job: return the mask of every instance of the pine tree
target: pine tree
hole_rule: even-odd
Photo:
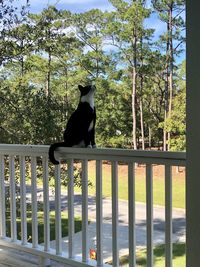
[[[165,48],[165,53],[166,57],[165,62],[165,69],[166,73],[165,84],[165,113],[164,118],[163,141],[163,150],[170,150],[170,132],[166,132],[166,120],[171,117],[173,97],[175,88],[174,87],[174,56],[177,56],[181,51],[181,45],[185,39],[181,31],[185,28],[183,16],[181,16],[185,9],[185,0],[153,0],[152,2],[155,9],[158,13],[160,18],[166,25],[166,32],[160,38],[160,42]]]
[[[145,35],[150,33],[149,31],[145,31],[143,24],[144,19],[150,17],[150,10],[145,8],[143,5],[143,1],[130,1],[114,0],[109,1],[112,3],[116,10],[112,12],[108,15],[108,22],[107,32],[112,42],[112,45],[116,46],[120,52],[122,61],[126,64],[130,71],[130,74],[132,78],[132,97],[132,138],[133,148],[137,150],[137,112],[138,114],[137,106],[138,90],[139,86],[138,81],[139,80],[138,67],[140,60],[140,41],[142,37],[145,38]]]

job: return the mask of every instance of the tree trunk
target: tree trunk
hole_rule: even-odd
[[[23,40],[22,40],[20,45],[21,53],[21,60],[20,58],[21,64],[21,77],[25,76],[24,75],[24,58],[23,54],[24,46]]]
[[[143,108],[143,100],[142,102],[143,98],[143,73],[140,73],[140,101],[139,105],[140,111],[140,122],[141,132],[142,146],[142,150],[145,150],[145,144],[144,129],[144,125]],[[143,67],[143,39],[142,35],[140,39],[141,52],[140,61],[141,59],[141,64]],[[145,1],[143,4],[145,5]]]
[[[172,118],[171,117],[172,105],[173,89],[173,75],[170,70],[169,81],[169,104],[168,119]],[[170,149],[170,140],[171,134],[169,130],[168,135],[168,152]]]
[[[21,77],[24,77],[24,58],[22,55],[20,59],[21,67]]]
[[[141,131],[142,145],[142,149],[145,150],[145,146],[144,133],[144,128],[143,113],[143,105],[141,97],[140,100],[140,106],[139,104],[140,108],[140,117]]]
[[[98,54],[99,50],[97,44],[95,48],[96,56],[97,56],[96,59],[96,78],[99,78],[100,67],[99,66],[99,60],[100,62]],[[96,36],[97,37],[98,37],[97,33]]]
[[[169,10],[169,34],[168,32],[169,38],[169,84],[169,104],[168,117],[170,120],[171,116],[172,108],[173,90],[173,47],[172,30],[172,4]],[[168,150],[170,150],[170,132],[168,132]]]
[[[136,93],[137,83],[136,85],[137,73],[136,67],[137,63],[137,42],[136,33],[134,29],[133,31],[133,38],[132,42],[133,48],[133,59],[132,76],[132,116],[133,124],[132,131],[133,143],[133,147],[136,151],[137,149],[137,137],[136,130],[137,132],[136,114]]]
[[[67,119],[68,114],[69,110],[69,106],[68,93],[68,69],[69,68],[65,67],[65,80],[66,78],[65,83],[65,92],[63,104],[63,110],[66,112],[63,112],[63,121],[66,121]]]
[[[47,97],[50,98],[51,90],[51,83],[50,85],[51,81],[51,53],[49,50],[48,57],[48,66],[47,77],[46,92]]]
[[[168,34],[166,48],[166,70],[165,87],[165,103],[164,120],[163,138],[163,151],[167,151],[168,149],[168,140],[169,134],[166,130],[166,122],[168,118],[169,112],[169,71],[170,66],[169,63],[170,63],[169,56],[170,47],[169,34],[169,29],[170,29],[169,25],[169,21],[168,19],[167,26],[167,32]]]
[[[165,112],[164,117],[164,122],[163,137],[163,151],[167,151],[167,137],[166,126],[167,112],[165,108],[165,110],[164,114]]]
[[[133,147],[136,151],[137,148],[137,144],[136,131],[137,128],[136,127],[136,71],[135,67],[133,67],[132,78],[132,118],[133,126],[132,131],[133,143]]]
[[[149,147],[151,150],[151,130],[150,125],[148,129],[149,129]]]
[[[165,84],[164,101],[164,119],[163,136],[163,151],[167,151],[167,137],[166,124],[168,113],[168,60],[166,63],[166,73]],[[167,50],[168,48],[168,43],[167,45]]]

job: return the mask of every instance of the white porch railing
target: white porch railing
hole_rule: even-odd
[[[59,158],[66,160],[68,167],[67,169],[69,182],[68,185],[68,226],[69,230],[68,241],[68,251],[63,250],[62,246],[61,203],[61,187],[60,166],[55,166],[55,205],[56,227],[56,246],[55,250],[50,248],[49,192],[48,174],[49,170],[48,159],[48,146],[14,145],[0,145],[0,245],[18,249],[41,257],[43,264],[45,264],[45,259],[53,259],[59,262],[67,263],[72,266],[103,266],[103,262],[102,195],[102,160],[109,160],[112,164],[112,187],[112,244],[113,266],[119,266],[118,227],[118,162],[125,162],[128,166],[128,202],[129,234],[129,266],[133,267],[136,266],[135,213],[135,163],[141,163],[146,164],[146,193],[147,233],[147,267],[153,267],[153,183],[152,164],[159,164],[165,166],[165,231],[166,255],[166,267],[172,267],[172,166],[185,166],[185,153],[162,152],[152,151],[139,151],[116,149],[96,149],[62,148],[56,153]],[[88,160],[96,160],[96,227],[97,261],[93,261],[89,259],[88,235]],[[73,171],[74,158],[82,161],[82,257],[78,258],[74,252],[74,175]],[[38,209],[37,194],[37,166],[38,162],[42,163],[43,186],[44,232],[44,246],[38,245],[38,222],[37,213]],[[32,217],[32,244],[27,241],[27,206],[26,177],[25,164],[28,159],[30,161],[31,169],[31,195]],[[21,240],[17,240],[16,189],[16,162],[20,163],[20,206],[21,228]],[[9,177],[9,187],[10,217],[11,237],[7,236],[6,210],[5,195],[6,189],[5,176]],[[9,169],[4,167],[9,161]]]

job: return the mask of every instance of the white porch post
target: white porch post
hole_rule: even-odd
[[[186,201],[187,231],[186,229],[187,236],[186,240],[187,248],[187,260],[186,258],[187,267],[195,267],[200,266],[200,0],[187,0],[187,10],[186,14],[187,18],[187,168],[186,191]]]

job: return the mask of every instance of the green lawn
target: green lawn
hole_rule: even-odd
[[[38,243],[43,243],[44,241],[44,216],[42,211],[38,211]],[[62,235],[64,237],[68,235],[68,218],[66,212],[61,212]],[[51,211],[49,215],[50,217],[50,240],[55,240],[55,212]],[[27,236],[28,242],[32,242],[32,224],[31,213],[29,210],[27,213]],[[75,218],[75,232],[81,231],[82,223],[80,218]],[[20,241],[21,239],[21,221],[19,217],[17,219],[17,237]],[[6,220],[7,237],[8,236],[10,236],[10,220],[9,213]]]
[[[185,208],[185,172],[183,168],[180,173],[179,171],[178,173],[177,168],[173,167],[173,178],[172,182],[173,190],[173,201],[172,206],[178,208]],[[164,166],[155,165],[153,168],[153,200],[154,204],[165,206],[165,201],[164,170]],[[145,166],[140,166],[136,168],[135,181],[135,197],[136,201],[141,202],[146,202],[146,185],[145,170]],[[118,192],[119,198],[124,200],[128,200],[128,169],[127,165],[119,165],[118,171],[119,175],[119,181],[118,186],[119,190]],[[103,196],[107,197],[111,197],[111,164],[105,163],[103,165]],[[96,191],[95,182],[96,177],[95,170],[95,161],[89,161],[88,171],[89,179],[93,186],[89,188],[89,195],[95,195]],[[42,188],[42,180],[38,178],[38,186]],[[75,187],[75,192],[81,192],[80,187]],[[54,178],[51,182],[51,186],[55,185],[54,184]],[[66,186],[62,186],[62,190],[66,190]],[[26,184],[30,184],[30,179],[28,179]],[[77,165],[80,167],[80,164]]]
[[[185,249],[185,244],[179,244],[175,243],[174,245],[173,243],[173,267],[184,267],[186,266]],[[159,245],[154,248],[154,267],[164,267],[165,265],[165,249],[164,245]],[[147,266],[146,253],[146,249],[141,249],[137,251],[136,255],[136,259],[137,267],[145,267]],[[125,267],[128,266],[129,261],[128,260],[128,255],[126,255],[120,258],[120,265],[121,267]],[[109,264],[112,264],[112,262],[109,262]]]
[[[185,208],[185,176],[184,172],[178,173],[174,167],[173,169],[173,207],[180,208]],[[153,169],[154,176],[153,181],[153,198],[154,204],[161,205],[165,205],[164,184],[164,167],[159,166],[155,166]],[[141,202],[146,202],[146,194],[145,187],[146,189],[145,167],[143,166],[136,169],[135,182],[136,201]],[[128,199],[128,169],[126,165],[120,165],[118,169],[119,177],[119,198],[126,200]],[[111,164],[103,164],[103,195],[107,197],[111,197]],[[95,166],[94,162],[89,162],[89,180],[92,182],[93,186],[89,188],[89,194],[95,195]],[[80,193],[80,188],[76,188],[75,191]]]

